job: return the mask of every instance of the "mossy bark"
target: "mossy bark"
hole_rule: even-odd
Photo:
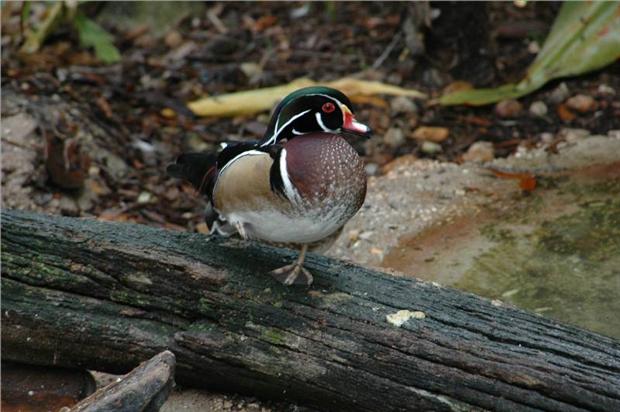
[[[265,273],[294,259],[294,252],[253,243],[163,230],[137,225],[100,222],[94,220],[55,217],[14,211],[2,211],[2,359],[41,364],[54,364],[122,373],[167,348],[177,357],[176,380],[183,384],[252,394],[265,398],[285,399],[327,410],[591,410],[620,410],[620,345],[617,341],[461,292],[412,279],[395,277],[332,259],[310,254],[306,266],[316,275],[313,287],[283,287]],[[385,319],[400,310],[421,311],[426,317],[414,316],[398,328]]]

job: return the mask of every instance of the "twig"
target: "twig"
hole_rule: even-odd
[[[398,30],[393,37],[391,41],[388,45],[384,51],[376,60],[372,65],[372,69],[378,69],[382,65],[394,48],[400,39],[402,35],[402,30]]]

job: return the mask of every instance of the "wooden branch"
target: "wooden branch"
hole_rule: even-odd
[[[119,380],[101,388],[72,407],[69,412],[97,412],[120,411],[134,411],[155,412],[159,410],[168,397],[174,383],[175,356],[169,351],[164,351],[141,364]]]
[[[394,277],[333,259],[310,255],[307,262],[316,279],[312,288],[285,287],[272,280],[265,272],[294,258],[293,252],[252,243],[162,230],[149,227],[6,211],[2,213],[2,359],[42,364],[74,366],[117,373],[125,372],[167,348],[177,356],[176,381],[184,384],[252,394],[260,397],[290,400],[328,410],[547,410],[551,411],[620,410],[620,344],[614,340],[451,289],[412,279]],[[403,311],[398,316],[406,320],[400,328],[387,321],[387,316]]]

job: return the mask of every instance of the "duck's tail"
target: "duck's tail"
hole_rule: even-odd
[[[168,166],[166,170],[168,175],[177,178],[183,179],[191,183],[198,192],[211,198],[213,187],[217,173],[217,153],[202,152],[200,153],[186,153],[182,154],[177,158],[175,163]]]

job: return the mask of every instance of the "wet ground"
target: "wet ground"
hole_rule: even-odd
[[[620,312],[620,162],[583,171],[579,171],[546,183],[549,187],[541,188],[520,202],[510,213],[498,213],[488,210],[476,216],[462,216],[451,224],[434,226],[415,236],[404,238],[384,259],[381,265],[406,273],[416,273],[417,277],[437,282],[494,299],[500,299],[522,308],[620,339],[620,320],[616,314]]]
[[[346,228],[347,237],[341,239],[332,253],[377,266],[506,302],[564,322],[571,323],[610,336],[620,338],[620,321],[616,315],[620,309],[620,138],[585,136],[581,140],[561,148],[558,154],[547,154],[543,148],[481,166],[466,164],[461,166],[437,163],[415,168],[410,165],[401,166],[385,176],[372,180],[365,208]],[[506,179],[488,170],[528,171],[537,184],[534,190],[522,191],[518,179]],[[407,187],[416,185],[403,196],[383,196],[384,191],[392,187]]]

